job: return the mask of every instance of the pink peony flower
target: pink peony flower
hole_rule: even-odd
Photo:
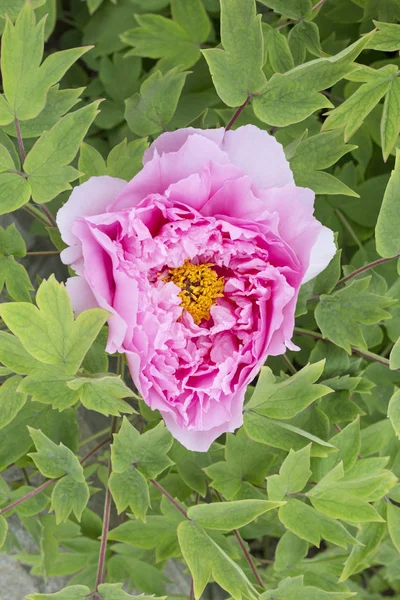
[[[295,349],[292,343],[295,305],[300,286],[325,268],[335,253],[333,234],[313,217],[314,192],[297,187],[281,145],[265,131],[249,125],[233,131],[184,129],[161,135],[145,153],[143,170],[129,183],[113,177],[93,177],[73,190],[70,198],[58,213],[57,220],[64,241],[69,247],[62,252],[62,260],[73,268],[78,276],[68,279],[67,287],[76,313],[97,305],[111,312],[107,352],[125,352],[134,382],[148,406],[159,410],[172,434],[188,449],[205,452],[214,440],[224,432],[232,432],[242,424],[242,407],[246,388],[268,356],[284,353],[286,348]]]

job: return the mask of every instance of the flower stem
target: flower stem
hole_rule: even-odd
[[[238,108],[230,120],[225,128],[225,132],[226,131],[230,130],[245,108],[249,103],[251,99],[252,96],[249,94],[247,98],[243,104]]]
[[[46,215],[52,227],[57,227],[57,224],[55,219],[50,211],[45,204],[39,204],[39,206],[44,214]]]
[[[49,487],[61,478],[55,478],[47,481],[37,488],[33,490],[21,498],[4,508],[0,510],[0,515],[1,515],[9,511],[33,497],[37,495]],[[100,450],[104,446],[110,441],[110,437],[106,440],[105,440],[90,452],[86,456],[81,459],[80,464],[84,464],[89,458]]]
[[[251,570],[259,586],[263,589],[265,589],[265,586],[259,574],[251,556],[246,547],[242,537],[237,529],[234,529],[233,532],[239,544],[245,558],[248,563]],[[214,490],[220,502],[224,502],[222,495],[216,490]]]
[[[173,504],[176,509],[187,519],[189,519],[189,518],[186,512],[166,490],[155,480],[151,478],[151,483],[166,497],[171,504]]]
[[[17,137],[20,155],[22,164],[24,163],[26,155],[22,136],[19,121],[18,119],[14,119],[16,120],[14,121]]]
[[[367,360],[371,360],[378,363],[382,364],[388,367],[390,366],[390,361],[387,359],[381,356],[366,350],[362,350],[352,347],[351,348],[351,352],[359,355]],[[294,327],[294,334],[302,335],[314,338],[312,339],[322,340],[329,343],[335,343],[328,339],[329,338],[324,338],[320,333],[308,330],[302,328]]]
[[[191,579],[190,587],[189,600],[194,600],[194,585],[193,576]]]
[[[397,254],[396,256],[388,258],[381,258],[361,267],[338,281],[335,287],[341,284],[343,284],[365,271],[372,269],[379,265],[390,261],[396,259],[400,258],[400,254]]]

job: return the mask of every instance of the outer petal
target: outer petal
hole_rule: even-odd
[[[188,128],[179,129],[173,132],[167,132],[160,135],[145,152],[143,158],[143,164],[145,164],[153,159],[155,153],[161,155],[165,153],[176,152],[184,145],[190,135],[196,134],[207,138],[215,142],[220,147],[226,130],[223,128],[204,130],[190,127]]]
[[[107,176],[101,176],[99,177],[92,177],[84,183],[74,188],[68,200],[58,212],[57,217],[57,224],[60,230],[61,236],[65,243],[71,246],[76,245],[79,241],[72,231],[73,224],[78,217],[85,217],[103,213],[120,192],[128,183],[124,180]]]
[[[226,131],[221,148],[228,154],[231,163],[242,169],[244,173],[250,176],[256,188],[263,189],[277,187],[281,187],[288,184],[293,183],[293,176],[288,162],[285,156],[282,145],[272,136],[268,134],[265,130],[261,130],[253,125],[247,125],[234,130]]]
[[[84,311],[93,308],[97,308],[98,304],[94,295],[89,285],[84,277],[72,277],[67,279],[66,288],[70,297],[73,310],[75,314],[79,314]]]
[[[301,283],[306,283],[315,277],[326,268],[332,259],[336,252],[336,248],[334,240],[334,232],[328,228],[321,226],[319,234],[315,243],[312,248],[310,258],[309,266]]]
[[[182,428],[178,425],[173,414],[169,412],[163,412],[162,415],[167,427],[175,438],[188,449],[192,451],[203,452],[207,452],[212,443],[223,433],[232,433],[243,424],[243,416],[242,411],[245,392],[245,389],[241,389],[232,397],[231,404],[231,418],[229,422],[225,422],[209,430],[197,430]]]

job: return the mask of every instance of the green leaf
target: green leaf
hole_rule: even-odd
[[[175,464],[179,474],[185,483],[203,497],[205,497],[207,493],[207,478],[203,470],[204,468],[209,466],[211,462],[211,458],[207,453],[190,451],[175,440],[169,455]]]
[[[43,19],[37,24],[31,2],[26,2],[15,24],[8,19],[2,39],[1,66],[4,90],[5,96],[15,118],[22,120],[27,120],[36,117],[45,106],[47,93],[50,87],[57,83],[74,62],[80,58],[89,48],[76,48],[50,54],[41,65],[43,53],[44,31],[45,20]]]
[[[386,162],[393,149],[396,144],[400,131],[400,79],[397,77],[392,80],[386,93],[381,124],[381,137],[383,157],[385,162]]]
[[[187,513],[189,518],[207,529],[232,531],[230,530],[241,528],[255,519],[259,516],[282,505],[282,502],[272,502],[265,500],[253,500],[241,500],[230,502],[221,502],[209,504],[204,504],[190,507]]]
[[[363,525],[357,535],[357,540],[361,545],[353,547],[349,556],[346,561],[341,575],[339,581],[340,583],[345,581],[356,572],[359,566],[366,562],[366,560],[371,553],[379,546],[386,532],[386,523],[368,523]],[[388,504],[388,509],[392,505]]]
[[[141,170],[143,165],[142,161],[144,152],[147,149],[148,145],[147,139],[139,139],[128,143],[125,138],[121,143],[114,147],[109,154],[107,160],[107,174],[113,177],[117,177],[129,181]]]
[[[276,12],[285,16],[291,19],[309,19],[312,14],[312,0],[263,0],[264,3],[271,8]]]
[[[398,24],[386,23],[378,21],[373,21],[378,30],[377,32],[368,45],[368,49],[379,50],[385,52],[392,52],[400,50],[400,25]]]
[[[243,428],[238,431],[236,435],[228,434],[226,438],[225,457],[226,462],[221,461],[213,464],[205,469],[206,474],[212,479],[211,486],[220,491],[226,500],[231,500],[239,491],[244,481],[248,481],[257,485],[262,485],[274,458],[268,447],[249,438]],[[173,453],[171,458],[175,459]]]
[[[319,295],[324,294],[329,294],[336,286],[340,278],[341,274],[341,256],[343,250],[339,249],[327,267],[315,278],[314,282],[314,292]]]
[[[173,69],[164,75],[159,71],[155,72],[144,81],[140,89],[140,94],[135,94],[126,101],[125,118],[131,130],[138,135],[145,136],[161,132],[171,120],[175,111],[188,73],[177,72],[177,69]]]
[[[234,600],[241,600],[243,596],[251,600],[256,599],[256,591],[243,572],[204,530],[201,526],[192,521],[185,521],[178,526],[178,539],[184,559],[189,568],[193,578],[195,599],[198,600],[202,594],[211,576],[214,580],[218,584],[231,595]]]
[[[22,381],[19,388],[20,391],[31,395],[33,400],[46,404],[49,404],[60,411],[64,410],[74,405],[79,400],[79,391],[71,390],[67,384],[71,380],[71,375],[63,373],[62,367],[58,366],[57,367],[40,364],[40,367]]]
[[[332,391],[329,387],[318,384],[314,384],[322,374],[325,362],[321,361],[318,363],[308,365],[294,375],[284,380],[277,383],[271,371],[268,367],[262,367],[258,381],[254,392],[246,407],[270,418],[285,419],[289,419],[295,416],[317,399],[324,396]]]
[[[311,475],[310,464],[310,453],[311,445],[309,445],[296,452],[291,449],[281,466],[279,471],[279,475],[273,475],[267,478],[268,499],[278,501],[284,500],[286,495],[290,495],[294,493],[301,492],[306,485]]]
[[[294,64],[293,59],[286,37],[277,30],[272,28],[263,28],[265,53],[268,57],[268,60],[274,72],[283,73],[295,67]]]
[[[5,542],[7,537],[8,529],[8,524],[5,518],[1,515],[0,516],[0,549],[1,549]]]
[[[315,318],[324,338],[327,338],[351,354],[351,346],[366,349],[367,347],[360,325],[361,324],[371,325],[385,319],[390,318],[390,313],[384,309],[392,304],[392,299],[372,293],[367,290],[372,277],[366,277],[362,279],[354,280],[344,288],[328,296],[322,295],[315,312]]]
[[[20,341],[14,336],[4,331],[0,331],[0,361],[13,372],[24,375],[32,372],[41,367],[41,363],[33,358],[23,347]]]
[[[10,423],[15,417],[25,404],[27,399],[26,395],[17,391],[17,390],[22,378],[16,375],[6,380],[0,387],[0,429],[2,429]]]
[[[8,170],[9,169],[15,169],[15,165],[13,160],[9,152],[6,147],[0,144],[0,172],[3,172]]]
[[[296,535],[318,547],[322,538],[334,544],[346,549],[348,544],[353,544],[357,543],[355,539],[340,522],[325,516],[319,513],[312,507],[296,499],[289,499],[286,505],[280,507],[278,514],[279,519],[287,529]]]
[[[299,66],[283,74],[275,73],[268,82],[262,94],[253,99],[253,108],[256,115],[260,120],[270,125],[282,127],[299,122],[307,118],[316,110],[333,106],[329,100],[319,92],[332,86],[355,68],[352,64],[371,38],[373,34],[368,34],[340,53],[332,57],[313,60]]]
[[[329,592],[312,586],[304,585],[303,576],[297,577],[289,577],[281,581],[277,589],[270,590],[260,595],[260,600],[296,600],[305,598],[308,600],[344,600],[355,595],[353,592]]]
[[[397,390],[393,395],[390,400],[388,407],[388,416],[390,420],[396,435],[400,440],[400,390]]]
[[[395,370],[399,369],[400,367],[400,338],[399,338],[393,347],[390,354],[390,369]]]
[[[141,596],[133,596],[125,592],[122,588],[123,584],[121,582],[116,584],[103,584],[99,585],[99,591],[101,595],[101,600],[128,600],[133,598],[137,598],[139,600],[166,600],[166,597],[160,597],[140,595]]]
[[[30,498],[26,500],[16,507],[15,511],[16,511],[19,517],[30,517],[35,515],[41,512],[48,506],[49,502],[48,496],[44,493],[39,493]],[[15,501],[34,491],[35,488],[28,486],[21,486],[10,495],[10,500]]]
[[[37,594],[35,593],[27,596],[27,600],[52,600],[50,599],[59,600],[84,600],[90,593],[90,588],[86,586],[78,585],[74,585],[54,594]]]
[[[136,411],[126,402],[121,399],[134,396],[133,392],[127,387],[120,377],[108,376],[95,378],[81,377],[68,382],[68,387],[72,390],[79,390],[81,403],[89,410],[93,410],[105,415],[120,416],[120,412],[131,414]]]
[[[395,257],[400,251],[400,212],[398,200],[398,196],[400,185],[400,150],[396,150],[396,160],[394,169],[391,174],[384,196],[377,222],[375,231],[376,237],[376,248],[379,255],[383,257]]]
[[[301,20],[290,30],[288,38],[289,46],[295,59],[295,64],[298,65],[304,62],[306,51],[319,58],[323,53],[320,42],[320,38],[318,26],[313,22]]]
[[[254,0],[221,0],[221,40],[224,49],[215,48],[202,51],[210,70],[216,90],[223,102],[229,106],[234,107],[241,105],[248,99],[249,95],[259,93],[267,82],[262,69],[264,62],[264,45],[261,24],[261,15],[256,14],[256,5]]]
[[[58,481],[53,490],[51,498],[51,510],[55,510],[56,519],[56,523],[59,524],[67,521],[72,511],[79,523],[81,520],[82,514],[88,503],[90,495],[89,488],[86,481],[78,481],[71,475],[67,475]]]
[[[0,18],[5,19],[8,17],[12,20],[16,19],[23,8],[27,0],[2,0],[0,3]],[[46,0],[31,0],[32,7],[35,9],[40,6],[44,4]]]
[[[273,447],[288,451],[292,448],[297,451],[302,448],[312,441],[311,456],[325,456],[330,452],[334,450],[334,446],[327,442],[310,433],[292,425],[275,419],[269,419],[259,414],[250,412],[245,414],[244,425],[246,432],[253,440]]]
[[[288,530],[284,534],[280,539],[275,550],[275,554],[274,571],[285,571],[291,569],[307,555],[308,551],[308,545],[306,541],[300,538]]]
[[[147,478],[154,478],[167,468],[173,464],[172,462],[166,455],[172,444],[172,437],[161,422],[154,428],[141,435],[129,422],[125,417],[118,435],[114,433],[114,442],[111,447],[113,470],[117,473],[122,473],[129,469],[130,465],[134,464],[143,475]]]
[[[14,173],[0,173],[0,215],[14,211],[26,204],[29,201],[31,193],[31,187],[26,178]]]
[[[323,124],[322,129],[326,130],[344,127],[344,138],[347,142],[359,128],[365,119],[377,104],[387,91],[391,83],[396,76],[398,68],[394,65],[387,65],[381,69],[374,72],[367,82],[363,85],[338,107],[328,113],[328,117]]]
[[[347,493],[340,489],[331,488],[328,492],[321,494],[318,498],[312,497],[310,498],[313,505],[317,510],[329,517],[334,518],[342,519],[346,521],[359,523],[364,522],[382,522],[384,521],[377,511],[365,500]]]
[[[26,255],[26,246],[24,240],[22,236],[16,228],[15,224],[11,224],[5,229],[0,226],[0,254],[11,255],[21,258]]]
[[[139,57],[123,55],[119,53],[115,53],[111,59],[107,56],[102,57],[100,65],[99,77],[104,86],[106,92],[112,99],[118,102],[122,102],[136,92],[139,88],[138,79],[142,69],[142,62]]]
[[[185,30],[188,35],[194,42],[201,43],[206,41],[211,31],[211,24],[206,11],[201,0],[191,0],[190,4],[183,0],[171,0],[171,10],[173,19],[181,28]]]
[[[28,180],[31,186],[33,201],[40,203],[47,202],[62,192],[71,188],[70,183],[79,176],[79,172],[69,165],[74,158],[85,135],[98,112],[99,100],[63,117],[48,131],[44,132],[34,145],[28,154],[24,163],[24,169],[28,176]]]
[[[146,514],[149,507],[150,501],[148,486],[146,479],[138,470],[131,466],[125,471],[121,473],[112,472],[108,484],[119,514],[120,514],[130,507],[134,515],[138,518],[145,520]]]
[[[156,548],[156,555],[158,560],[163,560],[171,556],[179,556],[181,555],[177,540],[177,535],[176,531],[178,523],[185,519],[176,509],[173,509],[179,520],[172,521],[163,516],[148,516],[145,523],[138,520],[127,521],[110,532],[108,539],[131,545],[136,548],[145,549],[151,549]]]
[[[121,40],[134,48],[130,50],[129,55],[147,57],[156,59],[161,58],[157,66],[163,73],[174,67],[179,67],[183,70],[188,68],[195,64],[201,57],[200,49],[200,45],[192,41],[191,37],[179,24],[172,20],[159,15],[148,14],[144,15],[136,15],[136,20],[139,26],[133,29],[128,30],[121,36]]]
[[[316,194],[341,195],[359,197],[357,193],[341,181],[329,173],[322,171],[307,172],[300,172],[296,174],[296,184],[301,187],[310,187]]]
[[[83,469],[77,457],[71,450],[61,443],[57,445],[39,430],[28,427],[30,435],[35,445],[37,452],[29,455],[35,463],[39,471],[47,478],[59,478],[66,474],[70,475],[74,481],[83,483],[85,480],[83,473]]]
[[[106,164],[100,152],[90,145],[86,143],[82,143],[80,149],[78,164],[78,169],[83,175],[79,179],[80,185],[86,181],[91,177],[96,176],[101,176],[106,174]]]
[[[5,284],[8,293],[10,297],[17,301],[26,302],[31,302],[31,296],[29,292],[34,289],[31,282],[28,274],[25,268],[19,263],[15,261],[13,256],[0,256],[0,294]]]
[[[387,505],[387,521],[390,537],[392,541],[398,552],[400,552],[400,508],[390,502]]]
[[[314,466],[313,470],[318,480],[323,477],[339,463],[343,463],[344,472],[349,471],[356,463],[360,450],[361,441],[360,440],[360,422],[357,418],[329,440],[338,450],[338,452],[333,452],[324,460],[319,462]]]
[[[37,293],[37,299],[38,309],[29,303],[9,303],[1,305],[0,310],[1,316],[11,331],[19,337],[25,348],[33,357],[42,362],[49,364],[58,364],[63,365],[65,373],[74,374],[79,367],[87,351],[97,336],[108,315],[105,311],[98,309],[92,309],[84,312],[74,321],[73,314],[68,294],[64,286],[60,284],[52,276],[42,283]]]

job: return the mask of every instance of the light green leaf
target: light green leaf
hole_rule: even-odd
[[[395,370],[400,369],[400,338],[399,338],[393,347],[390,354],[390,369]]]
[[[259,516],[282,505],[282,502],[272,502],[265,500],[253,500],[241,500],[230,502],[221,502],[209,504],[204,504],[190,507],[187,513],[189,518],[207,529],[231,531],[229,530],[241,528],[255,519]]]
[[[0,331],[0,361],[13,372],[24,375],[35,371],[41,367],[41,363],[33,358],[24,348],[18,338],[4,331]]]
[[[175,465],[178,472],[182,479],[189,487],[197,492],[203,497],[205,497],[207,493],[207,478],[203,469],[209,466],[211,462],[211,456],[207,453],[190,451],[175,440],[169,454]]]
[[[37,494],[18,505],[15,510],[20,517],[31,517],[43,511],[49,505],[49,498],[44,492]],[[10,496],[10,500],[15,501],[34,491],[33,487],[24,485],[16,490],[14,490]]]
[[[317,194],[338,195],[342,195],[356,197],[360,197],[357,193],[341,181],[329,173],[322,171],[315,171],[313,172],[300,172],[296,174],[296,184],[301,187],[309,187]]]
[[[141,170],[143,165],[142,161],[144,152],[147,149],[148,145],[147,139],[139,139],[128,143],[125,138],[121,143],[114,147],[109,154],[107,160],[107,174],[113,177],[117,177],[129,181]]]
[[[285,16],[291,19],[309,19],[312,14],[312,0],[263,0],[263,3],[270,7],[276,12]]]
[[[396,152],[396,160],[394,169],[391,174],[384,196],[377,222],[375,231],[376,237],[376,248],[379,255],[383,257],[395,257],[400,251],[400,211],[398,197],[400,186],[400,148]]]
[[[378,30],[377,32],[368,45],[368,49],[378,50],[385,52],[392,52],[400,50],[400,24],[386,23],[378,21],[373,21]]]
[[[329,517],[334,518],[342,519],[346,521],[359,523],[364,522],[384,522],[384,520],[374,508],[365,500],[346,493],[342,490],[331,488],[327,493],[323,494],[317,498],[312,497],[310,498],[313,505],[317,510]]]
[[[30,435],[35,445],[37,451],[29,455],[35,463],[40,472],[46,477],[51,478],[59,478],[66,474],[70,475],[76,482],[84,482],[85,478],[83,474],[83,469],[76,455],[71,450],[61,443],[57,445],[39,430],[28,427]]]
[[[50,366],[39,363],[40,366],[36,368],[30,375],[23,380],[19,387],[19,391],[31,395],[33,400],[46,404],[52,405],[52,407],[61,411],[74,405],[78,400],[80,395],[79,391],[71,390],[67,384],[71,379],[71,375],[63,372],[62,366]]]
[[[67,475],[58,481],[53,490],[51,498],[51,511],[55,511],[57,525],[58,524],[65,522],[68,518],[72,511],[79,523],[81,520],[82,514],[88,503],[90,495],[89,488],[86,481],[78,481],[71,475]]]
[[[184,559],[189,568],[193,578],[194,586],[194,593],[196,600],[200,598],[211,576],[214,580],[218,584],[231,595],[234,600],[241,600],[243,596],[251,600],[256,600],[256,591],[238,565],[234,562],[228,556],[204,530],[201,526],[192,521],[183,521],[178,528],[178,539]]]
[[[147,57],[156,59],[161,58],[157,66],[163,72],[178,66],[182,69],[187,69],[196,63],[201,58],[200,45],[194,42],[189,35],[179,24],[172,20],[159,15],[149,14],[144,15],[136,15],[136,20],[139,26],[126,32],[120,36],[123,42],[134,47],[130,50],[129,55]]]
[[[297,577],[289,577],[281,581],[277,589],[270,590],[260,595],[260,600],[298,600],[302,599],[313,600],[344,600],[355,595],[353,592],[329,592],[312,586],[304,585],[303,576]]]
[[[8,293],[10,297],[17,301],[26,302],[31,302],[31,296],[29,292],[34,289],[31,282],[28,274],[25,268],[19,263],[15,261],[13,256],[4,256],[0,255],[0,294],[5,284]]]
[[[1,549],[5,542],[7,537],[8,529],[8,524],[5,518],[1,515],[0,516],[0,549]]]
[[[400,132],[400,78],[398,77],[392,80],[386,93],[381,123],[381,137],[383,157],[385,162],[386,162],[396,143]]]
[[[14,115],[12,110],[8,103],[2,94],[0,94],[0,125],[3,126],[10,124],[13,120],[14,119]]]
[[[132,466],[122,473],[112,472],[108,484],[119,515],[130,507],[134,515],[138,518],[145,520],[146,514],[150,504],[150,500],[148,486],[146,479],[138,470]]]
[[[394,430],[397,437],[400,438],[400,390],[397,390],[393,395],[390,400],[388,407],[388,416],[390,420]]]
[[[13,160],[9,152],[6,147],[1,144],[0,145],[0,172],[3,172],[8,170],[9,169],[15,169],[15,165]]]
[[[166,597],[160,597],[141,595],[137,596],[133,596],[125,592],[122,588],[123,584],[118,583],[116,584],[103,584],[99,585],[99,591],[101,595],[102,600],[128,600],[133,598],[137,598],[139,600],[166,600]]]
[[[27,303],[8,303],[1,305],[0,312],[1,316],[11,331],[19,337],[25,348],[33,357],[42,362],[49,364],[62,364],[66,373],[75,374],[87,351],[97,336],[108,315],[105,310],[93,309],[82,312],[75,322],[68,294],[64,286],[59,284],[52,275],[48,280],[42,283],[37,293],[37,308]]]
[[[356,540],[339,521],[327,517],[319,513],[312,507],[307,504],[296,499],[289,499],[286,505],[280,507],[278,514],[279,519],[287,529],[296,535],[314,545],[319,546],[321,538],[346,549],[348,544],[356,544]]]
[[[307,555],[308,551],[308,543],[294,534],[289,530],[287,530],[278,542],[275,552],[274,570],[279,572],[291,569]]]
[[[0,387],[0,430],[11,422],[25,404],[27,399],[26,395],[17,391],[17,390],[22,378],[16,375],[6,380]]]
[[[340,53],[332,57],[313,60],[298,66],[284,74],[275,73],[268,82],[262,94],[253,99],[254,112],[259,119],[270,125],[282,127],[299,122],[307,118],[316,110],[333,106],[329,100],[319,92],[332,86],[355,68],[352,64],[371,38],[373,34],[368,34]]]
[[[89,47],[70,49],[50,54],[40,66],[43,54],[44,30],[45,20],[43,19],[37,24],[31,2],[26,2],[15,24],[8,19],[2,39],[1,66],[5,96],[12,110],[13,115],[18,119],[23,120],[31,119],[37,116],[45,106],[47,93],[50,87],[57,83],[74,62],[90,49]]]
[[[0,254],[11,255],[21,258],[26,255],[26,247],[25,242],[22,236],[16,228],[15,224],[11,224],[5,229],[0,226]]]
[[[86,181],[91,177],[96,176],[101,176],[106,174],[106,164],[100,152],[87,143],[82,143],[80,149],[78,164],[78,169],[83,175],[79,179],[80,185]]]
[[[31,193],[31,187],[26,178],[14,173],[0,173],[0,215],[14,211],[26,204],[29,201]]]
[[[340,278],[341,274],[341,259],[342,249],[339,249],[329,264],[314,280],[314,292],[319,295],[324,294],[329,294],[336,286]]]
[[[345,581],[356,572],[359,566],[365,563],[368,557],[380,544],[386,532],[386,523],[368,523],[363,525],[357,535],[357,540],[361,545],[353,547],[349,556],[346,561],[341,575],[339,581],[340,583]]]
[[[374,72],[374,75],[346,100],[339,106],[330,112],[321,129],[326,130],[344,127],[344,138],[347,142],[359,128],[365,119],[377,104],[387,91],[391,83],[396,76],[398,69],[396,65],[387,65],[381,69]]]
[[[265,55],[268,56],[268,60],[274,72],[283,73],[295,67],[294,64],[293,59],[286,37],[277,30],[276,29],[263,27]]]
[[[180,27],[186,31],[191,40],[200,44],[201,43],[206,41],[211,31],[211,24],[206,11],[201,0],[193,0],[189,3],[184,0],[171,0],[171,10],[173,19]]]
[[[320,456],[324,457],[335,449],[333,445],[308,432],[287,423],[273,419],[268,418],[256,413],[250,412],[245,414],[244,425],[247,434],[255,441],[288,451],[292,448],[297,451],[302,448],[312,441],[311,456]]]
[[[387,521],[390,537],[392,541],[398,552],[400,552],[400,508],[390,502],[387,505]]]
[[[267,478],[268,499],[278,501],[284,500],[286,495],[290,495],[297,492],[301,492],[306,485],[311,475],[310,464],[310,454],[311,444],[296,452],[291,449],[281,466],[279,471],[279,475],[273,475]]]
[[[108,376],[91,378],[87,377],[80,377],[68,382],[68,387],[72,390],[79,390],[81,403],[89,410],[93,410],[105,415],[120,416],[120,412],[131,414],[136,411],[126,402],[121,399],[134,396],[133,392],[127,387],[120,377]]]
[[[322,374],[325,362],[321,361],[318,363],[308,365],[294,375],[284,380],[277,383],[271,371],[268,367],[262,367],[260,375],[254,392],[246,407],[270,418],[285,419],[289,419],[295,416],[317,399],[324,396],[332,391],[329,387],[314,383]]]
[[[171,120],[176,109],[180,95],[188,73],[177,72],[176,68],[162,75],[160,71],[156,71],[145,80],[140,89],[140,94],[135,94],[126,101],[125,118],[131,130],[138,135],[145,136],[161,132]]]
[[[367,347],[360,324],[370,325],[391,317],[389,312],[384,309],[392,304],[392,299],[375,294],[368,291],[371,277],[360,279],[354,280],[344,288],[328,296],[322,295],[315,312],[315,318],[324,338],[327,338],[351,354],[351,346],[367,349]]]
[[[37,594],[35,593],[27,596],[27,600],[85,600],[90,593],[90,588],[86,586],[78,585],[74,585],[54,594]]]
[[[116,473],[122,473],[129,469],[130,465],[134,464],[143,475],[147,478],[154,478],[173,463],[166,455],[172,444],[172,436],[164,426],[163,423],[159,423],[157,426],[141,435],[129,422],[125,417],[118,435],[114,433],[114,442],[112,445],[111,450],[113,469]]]
[[[223,102],[229,106],[235,107],[244,103],[250,95],[260,92],[266,83],[266,79],[262,69],[264,62],[264,45],[261,24],[261,15],[256,14],[256,5],[254,0],[221,0],[221,40],[224,49],[215,48],[202,51],[210,70],[216,90]]]
[[[66,115],[55,124],[49,131],[45,131],[35,144],[28,154],[24,163],[24,169],[28,176],[28,180],[32,188],[32,196],[34,201],[40,203],[47,202],[63,191],[71,188],[69,183],[78,177],[79,172],[67,165],[73,160],[85,135],[98,112],[99,100],[78,110]]]
[[[4,19],[8,17],[12,20],[16,19],[23,8],[27,0],[1,0],[0,5],[0,18]],[[43,5],[46,0],[31,0],[32,7],[35,9]]]

